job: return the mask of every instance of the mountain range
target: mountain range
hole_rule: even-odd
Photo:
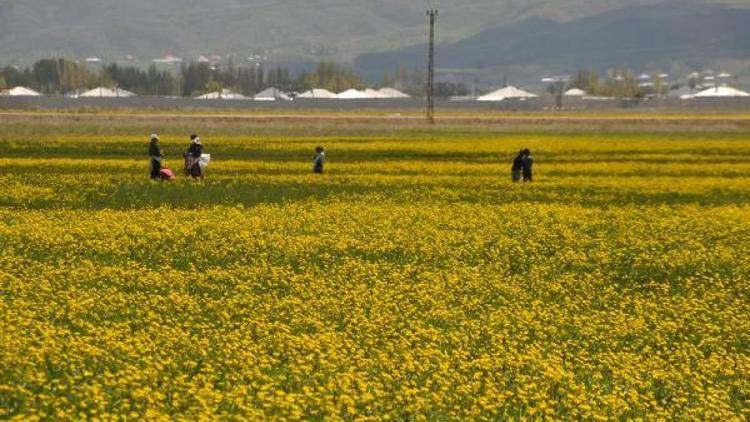
[[[624,63],[639,66],[679,61],[745,60],[748,56],[749,0],[302,0],[0,0],[0,64],[27,64],[38,58],[55,56],[78,57],[99,56],[106,61],[133,54],[145,63],[168,54],[193,60],[202,54],[235,55],[243,60],[250,55],[263,55],[276,62],[332,60],[351,63],[373,75],[401,64],[423,67],[427,23],[425,9],[438,8],[438,66],[455,69],[537,68],[563,71],[589,64],[601,67]]]
[[[628,67],[640,70],[653,69],[669,70],[677,64],[694,69],[731,61],[740,62],[750,60],[750,9],[676,1],[656,5],[634,6],[611,10],[596,15],[565,22],[536,17],[532,17],[509,24],[503,24],[482,30],[477,34],[457,42],[438,44],[436,63],[440,69],[527,69],[533,66],[539,72],[551,74],[571,72],[580,69],[604,69],[618,67]],[[409,68],[424,66],[426,43],[389,52],[366,54],[356,59],[356,66],[364,71],[377,72],[400,64]]]

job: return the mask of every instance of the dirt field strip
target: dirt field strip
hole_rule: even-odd
[[[309,121],[379,122],[419,122],[425,119],[421,116],[395,114],[386,116],[378,115],[293,114],[260,114],[244,115],[240,114],[168,113],[137,114],[127,113],[51,113],[0,112],[0,118],[5,119],[38,120],[114,120],[204,120],[234,122],[246,121],[251,122],[284,121],[304,122]],[[586,124],[608,124],[648,122],[655,123],[706,124],[732,124],[750,122],[750,116],[742,115],[693,115],[685,116],[645,115],[597,116],[587,115],[579,116],[545,114],[537,117],[525,115],[521,116],[504,115],[500,116],[437,116],[437,122],[450,124],[473,123],[491,123],[538,124],[542,125],[557,123]]]

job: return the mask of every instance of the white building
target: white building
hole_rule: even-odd
[[[156,64],[172,65],[179,64],[183,63],[183,59],[181,58],[169,55],[162,58],[152,60]]]
[[[283,100],[287,101],[291,99],[287,94],[280,90],[274,87],[270,87],[255,95],[253,99],[256,101],[270,101]]]
[[[114,89],[102,87],[100,87],[87,91],[79,95],[79,97],[89,98],[90,97],[115,98],[122,98],[133,97],[137,95],[126,90],[119,88],[114,88]]]
[[[308,99],[335,99],[339,97],[334,93],[325,89],[312,89],[297,96],[297,98]]]
[[[228,89],[222,89],[221,91],[213,92],[209,93],[196,97],[196,99],[203,100],[213,100],[217,99],[226,100],[236,100],[249,99],[243,95],[234,92]]]
[[[503,101],[507,99],[519,99],[523,100],[533,98],[537,98],[538,95],[522,90],[512,86],[509,86],[480,97],[476,100],[486,102],[496,102]]]
[[[354,89],[350,89],[337,94],[337,98],[342,100],[351,99],[366,99],[373,98],[365,93],[365,92]]]
[[[746,92],[727,86],[717,86],[719,87],[710,88],[700,92],[694,95],[695,98],[725,98],[746,97],[750,97],[750,94]]]
[[[377,90],[369,88],[365,89],[364,94],[369,98],[375,99],[379,99],[388,98],[378,90]]]
[[[19,86],[11,89],[6,90],[1,92],[0,95],[7,96],[40,96],[41,94],[29,88]]]
[[[388,87],[384,88],[383,88],[378,91],[383,97],[384,98],[410,98],[410,96],[396,89]]]
[[[587,95],[588,94],[584,91],[580,89],[576,88],[573,88],[568,90],[562,95],[569,97],[583,97]]]

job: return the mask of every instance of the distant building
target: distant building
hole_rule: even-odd
[[[219,99],[224,100],[238,100],[249,99],[243,95],[234,92],[228,89],[224,89],[218,92],[213,92],[209,93],[196,97],[196,99],[203,100]]]
[[[79,97],[86,98],[124,98],[133,97],[137,95],[126,90],[119,88],[113,88],[100,87],[87,91],[79,95]]]
[[[478,98],[477,101],[488,102],[496,102],[503,101],[507,99],[519,99],[523,100],[533,98],[537,98],[538,95],[522,90],[512,86],[506,87],[485,95]]]
[[[325,89],[312,89],[308,91],[298,95],[297,98],[308,99],[334,99],[338,98],[337,94],[336,94]]]
[[[363,99],[374,98],[367,95],[365,92],[354,89],[350,89],[345,91],[338,94],[336,98],[341,100],[352,99]]]
[[[253,98],[256,101],[271,101],[282,100],[286,101],[291,100],[291,97],[282,91],[274,87],[270,87],[255,95]]]
[[[16,97],[27,96],[41,96],[41,94],[29,88],[20,86],[0,92],[0,95],[5,96],[12,96]]]
[[[567,97],[583,97],[587,95],[588,94],[584,91],[580,89],[576,88],[574,88],[567,90],[563,95]]]
[[[750,93],[745,92],[732,87],[726,86],[717,86],[719,87],[710,88],[695,94],[694,98],[725,98],[746,97],[750,97]]]
[[[179,64],[183,63],[183,59],[181,58],[169,55],[162,58],[156,59],[153,60],[153,63],[157,64],[172,65]]]
[[[410,96],[394,88],[387,87],[379,90],[379,93],[385,98],[395,99],[398,98],[410,98]]]

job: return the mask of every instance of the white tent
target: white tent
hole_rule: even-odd
[[[410,96],[396,89],[388,87],[384,88],[383,88],[378,91],[383,97],[384,98],[410,98]]]
[[[248,98],[240,94],[234,93],[233,91],[226,89],[221,90],[223,91],[217,92],[213,92],[209,93],[196,97],[196,99],[200,99],[205,100],[215,99],[234,100],[246,99]]]
[[[710,88],[695,94],[694,98],[721,98],[744,97],[750,97],[750,94],[746,92],[727,86],[718,86],[720,87]]]
[[[354,89],[350,89],[345,91],[338,94],[337,97],[339,99],[366,99],[373,98],[365,93],[365,92]]]
[[[256,101],[266,101],[287,100],[291,99],[287,94],[280,90],[274,87],[266,89],[259,93],[255,95],[253,99]]]
[[[502,101],[508,99],[526,99],[539,97],[537,95],[524,91],[512,86],[510,86],[498,90],[478,98],[478,101],[484,101],[488,102],[493,101]]]
[[[19,86],[2,92],[0,95],[9,96],[40,96],[41,94],[29,88]]]
[[[133,97],[136,95],[129,91],[119,88],[110,89],[110,88],[99,87],[88,91],[86,91],[78,97],[95,97],[118,98]]]
[[[338,98],[336,94],[325,89],[313,89],[301,94],[296,98],[311,99],[333,99]]]
[[[575,88],[573,88],[568,90],[562,95],[569,97],[582,97],[587,95],[585,91]]]
[[[378,90],[367,88],[364,92],[365,95],[369,98],[377,99],[378,98],[388,98]]]

